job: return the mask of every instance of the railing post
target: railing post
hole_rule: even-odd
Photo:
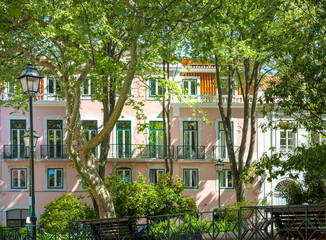
[[[149,218],[147,215],[146,220],[147,227],[146,225],[147,229],[147,239],[149,240],[149,233],[150,229],[149,222]]]
[[[305,240],[308,239],[308,205],[305,205]]]
[[[240,209],[238,211],[238,239],[241,240],[242,239],[241,232],[241,226],[242,222],[241,219],[241,206]]]
[[[172,239],[170,237],[170,217],[168,214],[168,218],[167,229],[167,233],[168,239]]]

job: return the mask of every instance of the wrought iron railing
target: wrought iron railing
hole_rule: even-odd
[[[24,158],[28,158],[29,156],[29,148],[24,145],[4,145],[3,148],[3,153],[4,151],[3,157],[7,159],[16,159],[20,158],[20,159]]]
[[[191,145],[181,145],[177,146],[177,159],[205,159],[205,146]]]
[[[137,239],[178,240],[193,239],[195,240],[228,239],[245,240],[243,239],[262,240],[271,240],[278,239],[282,240],[291,239],[326,239],[326,205],[304,206],[266,206],[242,207],[238,210],[233,210],[223,209],[210,212],[203,212],[183,214],[155,216],[141,217],[131,217],[76,221],[70,223],[68,229],[65,233],[52,233],[39,226],[37,228],[37,239],[59,239],[63,240],[74,239],[96,240],[105,239]],[[0,228],[0,240],[4,239],[17,240],[26,239],[31,240],[30,227],[26,228]]]
[[[132,144],[110,144],[109,155],[108,153],[108,158],[134,158],[159,159],[163,159],[164,157],[164,146],[162,145],[154,145]],[[174,147],[170,146],[171,157],[173,158],[174,154]]]
[[[41,145],[41,158],[46,159],[64,159],[69,158],[69,154],[68,153],[65,145]]]

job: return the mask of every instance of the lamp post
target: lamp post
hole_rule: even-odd
[[[27,131],[24,135],[24,141],[26,146],[33,144],[33,146],[30,146],[29,164],[30,170],[30,198],[29,205],[31,205],[30,219],[32,224],[32,240],[36,240],[36,224],[37,218],[35,212],[35,193],[34,170],[34,148],[36,144],[37,138],[38,135],[33,131],[33,112],[32,106],[33,98],[38,91],[40,80],[42,76],[37,69],[32,66],[32,64],[27,64],[27,67],[23,69],[18,78],[21,84],[24,95],[25,93],[29,97],[30,119],[30,132],[34,134],[29,134]],[[34,136],[36,140],[34,143]]]
[[[223,169],[224,165],[223,160],[222,162],[220,158],[216,163],[215,165],[216,169],[216,172],[218,172],[218,180],[219,178],[218,186],[218,190],[219,196],[218,205],[219,209],[221,205],[220,204],[220,179],[221,181],[220,176],[220,174]]]

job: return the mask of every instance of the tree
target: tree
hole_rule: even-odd
[[[151,62],[156,55],[161,29],[171,24],[171,30],[185,18],[189,19],[198,17],[193,13],[196,9],[205,10],[209,13],[218,8],[205,9],[205,4],[193,4],[188,1],[177,2],[173,1],[104,1],[42,1],[32,2],[25,0],[19,1],[6,1],[1,4],[0,15],[1,45],[0,49],[1,73],[6,75],[3,79],[13,83],[16,76],[27,60],[44,69],[49,74],[56,77],[60,83],[66,101],[67,123],[66,141],[67,150],[79,175],[86,181],[98,206],[100,218],[114,217],[115,213],[111,195],[105,186],[96,165],[92,150],[107,139],[121,113],[123,107],[127,100],[130,87],[136,72],[141,73],[144,69],[144,62]],[[87,140],[83,131],[80,117],[81,93],[81,85],[92,76],[103,87],[107,86],[107,76],[112,76],[111,73],[123,75],[123,84],[113,110],[99,133],[91,139]],[[108,58],[106,48],[111,41],[126,49],[120,61],[122,68],[114,68],[115,62]],[[18,93],[22,90],[17,90],[16,95],[10,101],[21,102],[16,107],[22,106],[24,102]],[[73,147],[73,142],[77,144],[77,149]]]
[[[269,172],[269,176],[268,180],[276,179],[280,176],[288,174],[291,179],[298,179],[300,174],[304,174],[303,183],[294,183],[283,189],[283,196],[287,199],[289,204],[293,203],[296,204],[306,202],[313,204],[318,204],[326,198],[326,170],[325,172],[326,163],[325,159],[326,153],[326,144],[321,145],[301,146],[296,148],[293,153],[275,153],[270,156],[266,154],[255,164],[255,172],[259,175],[267,169]],[[288,157],[286,161],[284,161],[284,157]],[[301,199],[297,198],[301,195]]]
[[[325,12],[326,4],[321,1],[300,1],[291,1],[288,5],[288,14],[283,18],[284,23],[287,27],[282,29],[273,40],[278,46],[274,52],[274,58],[275,62],[278,66],[275,77],[270,82],[270,86],[265,92],[264,97],[266,114],[271,112],[275,115],[290,117],[296,120],[299,125],[303,126],[308,130],[322,134],[325,129],[325,111],[326,103],[325,99],[326,85],[326,56],[325,51],[326,47],[325,30],[325,22],[326,24]]]
[[[257,125],[256,120],[258,93],[259,87],[264,76],[269,70],[264,68],[272,58],[270,50],[272,44],[269,40],[276,30],[276,21],[278,12],[278,8],[282,5],[282,1],[267,1],[269,2],[238,0],[240,1],[224,2],[221,10],[215,14],[200,22],[193,28],[188,41],[190,48],[189,54],[192,58],[202,62],[207,62],[215,65],[216,71],[216,90],[218,98],[218,108],[222,121],[226,137],[227,150],[233,176],[237,201],[244,201],[244,182],[240,175],[247,172],[252,162]],[[236,91],[242,96],[243,102],[243,123],[241,127],[241,140],[240,144],[236,149],[232,137],[233,98]],[[227,102],[223,104],[223,95],[226,95]],[[246,146],[249,141],[249,147]]]

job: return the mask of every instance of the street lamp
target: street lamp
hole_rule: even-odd
[[[220,178],[220,174],[223,169],[224,165],[223,160],[222,162],[220,158],[216,163],[215,165],[216,169],[216,172],[218,172],[218,180],[219,178],[218,187],[219,197],[218,206],[220,209],[220,183],[221,179]]]
[[[26,146],[33,142],[33,147],[30,147],[29,163],[30,169],[30,201],[29,205],[31,205],[30,219],[32,224],[32,240],[36,240],[36,224],[37,218],[35,212],[35,193],[34,170],[34,147],[35,147],[38,135],[33,131],[33,115],[32,106],[33,98],[38,91],[40,79],[43,78],[36,68],[33,67],[32,64],[27,64],[27,67],[23,69],[18,78],[21,84],[24,95],[25,93],[29,97],[30,119],[30,130],[33,134],[26,133],[24,136],[24,141]],[[26,142],[26,138],[30,138],[30,140]],[[34,137],[35,136],[36,140],[34,143]]]

